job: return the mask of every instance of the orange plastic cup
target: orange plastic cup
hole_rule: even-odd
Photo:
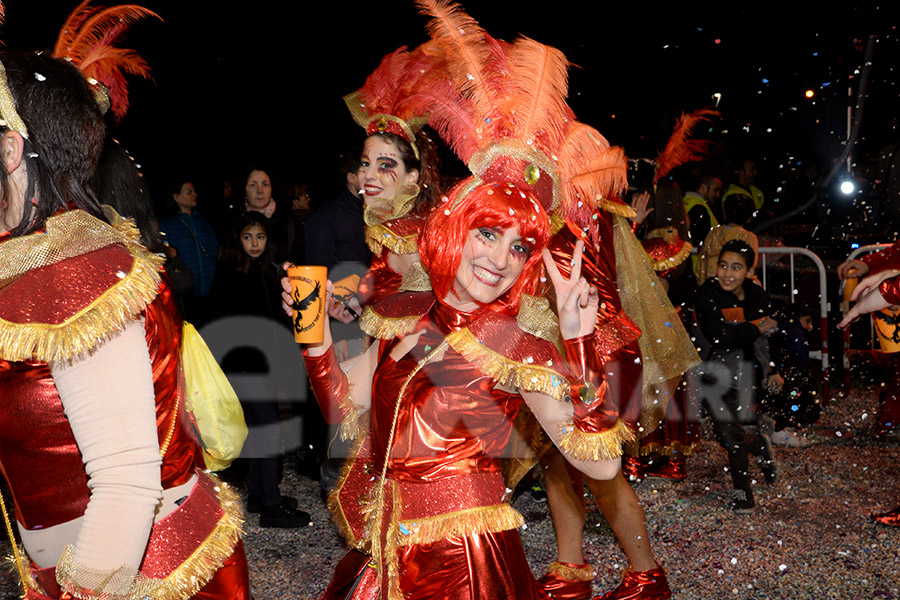
[[[292,266],[287,269],[287,275],[291,284],[294,314],[293,319],[294,340],[299,343],[311,344],[322,343],[324,338],[327,268],[323,266]]]

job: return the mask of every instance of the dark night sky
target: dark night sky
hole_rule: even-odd
[[[679,113],[713,104],[712,93],[722,93],[723,120],[710,135],[724,142],[730,152],[750,151],[762,159],[762,176],[774,179],[785,157],[826,161],[837,155],[845,129],[848,84],[856,88],[852,73],[861,66],[866,35],[879,34],[866,113],[864,151],[898,138],[897,118],[900,111],[898,19],[894,2],[857,2],[830,9],[820,2],[670,2],[597,3],[578,0],[547,2],[472,0],[464,6],[494,37],[511,39],[520,33],[562,49],[577,67],[570,74],[570,103],[581,120],[598,128],[613,144],[624,146],[629,156],[652,156],[663,146]],[[200,183],[201,196],[217,198],[223,177],[238,177],[248,162],[272,164],[277,174],[308,180],[314,198],[335,192],[337,155],[363,137],[343,106],[341,96],[358,88],[383,55],[401,45],[415,46],[425,40],[425,18],[417,13],[412,0],[297,2],[257,0],[240,4],[186,0],[148,0],[144,4],[167,20],[138,26],[126,44],[139,50],[152,66],[155,83],[132,82],[132,109],[114,133],[137,158],[151,182],[164,182],[168,176],[186,171]],[[10,0],[0,38],[10,47],[51,46],[63,20],[75,3]],[[818,92],[813,102],[802,97],[808,87]]]

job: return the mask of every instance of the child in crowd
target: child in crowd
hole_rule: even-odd
[[[809,352],[806,334],[812,329],[812,317],[808,308],[792,305],[779,312],[777,331],[769,338],[770,354],[770,363],[778,373],[767,386],[767,394],[762,402],[765,412],[773,418],[773,431],[771,438],[773,444],[796,447],[807,446],[810,442],[797,430],[817,422],[821,412],[821,407],[809,363]]]
[[[748,243],[740,240],[732,240],[724,245],[720,251],[716,277],[708,280],[698,290],[695,301],[696,320],[710,348],[704,357],[701,396],[712,420],[715,437],[727,452],[734,489],[731,507],[735,513],[749,513],[754,506],[750,476],[748,472],[749,454],[756,455],[766,483],[775,483],[776,469],[769,438],[760,429],[760,420],[756,408],[762,383],[763,373],[756,347],[761,335],[767,335],[777,330],[777,323],[770,316],[773,312],[769,297],[763,289],[749,279],[756,255]],[[772,369],[767,375],[768,383],[774,385],[779,377]]]
[[[217,270],[213,294],[220,317],[262,317],[272,331],[268,337],[274,345],[286,334],[289,324],[281,309],[279,276],[270,244],[271,223],[265,215],[256,211],[247,211],[236,221],[230,246],[224,251]],[[281,495],[278,486],[282,478],[283,467],[282,442],[279,435],[280,411],[278,401],[240,398],[247,424],[250,430],[244,449],[248,495],[248,513],[260,513],[260,527],[294,528],[307,526],[310,522],[309,514],[298,509],[298,500]],[[261,350],[247,346],[233,349],[223,358],[222,367],[225,372],[234,374],[267,373],[271,367]],[[236,318],[234,327],[261,327],[258,318],[243,325]],[[285,328],[283,335],[278,335],[277,328]]]

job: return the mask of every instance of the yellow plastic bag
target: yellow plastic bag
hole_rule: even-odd
[[[186,408],[193,414],[201,439],[206,467],[214,472],[225,469],[238,457],[248,433],[242,409],[236,394],[202,338],[191,323],[185,322],[183,327],[182,358],[185,381],[185,392]]]

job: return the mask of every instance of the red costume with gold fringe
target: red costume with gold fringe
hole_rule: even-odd
[[[473,172],[431,212],[428,232],[422,237],[423,263],[439,300],[449,299],[463,244],[457,235],[481,226],[481,220],[463,221],[461,214],[486,216],[492,227],[516,228],[533,251],[516,283],[485,309],[466,316],[455,312],[426,293],[401,292],[366,310],[361,322],[368,333],[381,339],[371,392],[371,431],[330,502],[339,526],[358,547],[371,552],[376,576],[371,576],[353,553],[338,568],[358,574],[354,598],[543,598],[533,582],[514,529],[521,520],[508,506],[499,458],[513,434],[513,421],[524,397],[535,410],[548,410],[532,392],[572,401],[564,428],[544,417],[544,428],[571,460],[596,477],[610,474],[583,463],[618,457],[631,432],[608,403],[599,348],[618,347],[617,334],[636,335],[635,327],[615,309],[605,310],[600,343],[594,335],[565,341],[570,368],[547,338],[560,332],[546,299],[537,300],[529,309],[523,293],[533,293],[539,270],[539,249],[547,242],[547,213],[559,210],[564,219],[577,211],[575,205],[591,212],[625,182],[625,157],[592,128],[577,121],[565,102],[567,62],[561,51],[525,38],[509,43],[494,40],[456,5],[443,0],[420,0],[419,5],[433,17],[426,54],[441,62],[437,77],[406,93],[428,100],[429,123]],[[359,410],[352,405],[353,391],[336,371],[330,353],[307,360],[307,369],[324,414],[357,420]],[[401,118],[367,116],[366,127],[405,129]],[[340,598],[347,588],[335,579],[323,598]],[[497,209],[495,215],[479,212],[482,205]],[[405,353],[396,359],[390,354],[401,347]],[[404,57],[394,52],[386,61]],[[371,109],[369,101],[355,105]]]
[[[0,432],[0,463],[13,495],[17,520],[24,529],[48,528],[82,517],[92,494],[80,453],[47,362],[69,360],[91,351],[139,315],[144,316],[156,401],[156,422],[162,458],[161,481],[163,490],[186,483],[196,474],[200,478],[183,504],[154,525],[134,589],[134,598],[203,599],[249,598],[247,567],[240,536],[242,516],[236,494],[202,472],[203,459],[184,402],[180,360],[181,322],[170,287],[160,277],[161,259],[139,246],[137,230],[127,221],[110,225],[75,209],[48,219],[44,230],[21,237],[0,236]],[[55,569],[32,569],[28,598],[57,598],[72,565],[69,547]]]
[[[508,494],[500,463],[514,429],[512,424],[523,398],[505,387],[540,392],[563,401],[571,394],[569,367],[552,343],[523,330],[520,320],[485,309],[464,314],[435,301],[432,293],[399,293],[366,310],[362,323],[368,332],[383,339],[378,350],[378,365],[372,385],[371,430],[355,458],[357,467],[348,466],[330,502],[339,526],[354,546],[370,552],[387,576],[381,580],[364,572],[353,598],[375,598],[380,585],[381,598],[501,599],[542,597],[531,575],[516,529],[525,521],[508,503]],[[355,417],[344,400],[346,389],[328,366],[331,354],[305,359],[318,400],[331,418]],[[575,419],[590,422],[604,444],[594,445],[591,454],[597,458],[616,456],[628,433],[613,411],[582,411],[575,409]],[[419,334],[414,347],[396,362],[390,354],[405,334]],[[605,387],[599,374],[597,396],[605,397]],[[383,485],[377,484],[381,471],[387,475]],[[381,530],[378,539],[371,539],[372,532]]]

